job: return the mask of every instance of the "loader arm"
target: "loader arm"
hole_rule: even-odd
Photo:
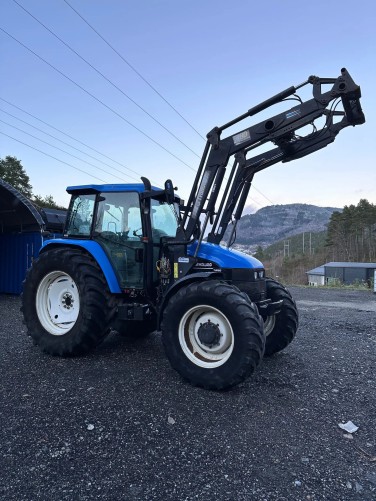
[[[179,234],[179,239],[189,240],[196,235],[201,215],[206,215],[197,240],[202,241],[208,222],[212,225],[207,241],[219,244],[232,218],[236,221],[240,219],[249,191],[254,174],[278,162],[287,162],[310,154],[334,141],[337,135],[343,128],[364,123],[365,119],[360,103],[361,91],[344,67],[339,78],[320,78],[312,75],[302,84],[288,88],[254,107],[221,127],[215,127],[207,136],[207,141],[195,180],[187,203],[184,209]],[[224,130],[278,103],[295,94],[297,90],[308,84],[312,85],[313,98],[304,102],[298,96],[299,104],[288,110],[271,117],[225,138],[221,139],[221,135]],[[234,163],[230,173],[218,208],[216,208],[221,187],[225,178],[226,166],[233,155]],[[249,152],[269,142],[276,146],[264,153],[248,158]],[[295,132],[310,124],[314,131],[304,136],[298,135]],[[326,117],[325,124],[319,131],[313,122],[322,116]],[[323,84],[333,84],[330,90],[322,92]],[[337,101],[342,103],[343,111],[337,111]],[[333,117],[340,117],[336,123]]]

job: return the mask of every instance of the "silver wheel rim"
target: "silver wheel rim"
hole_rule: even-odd
[[[275,315],[271,315],[273,316],[268,316],[264,321],[264,333],[266,337],[270,335],[274,328],[276,319],[275,320]]]
[[[79,314],[80,308],[80,300],[77,286],[73,279],[66,273],[59,271],[55,271],[46,275],[39,284],[36,295],[36,309],[39,320],[44,329],[51,334],[57,336],[63,335],[70,331],[75,324]]]
[[[211,306],[205,305],[200,305],[192,308],[187,311],[182,318],[179,325],[179,340],[181,348],[188,359],[196,365],[203,368],[214,368],[223,365],[231,356],[234,346],[234,334],[230,323],[226,316],[217,309]],[[202,326],[209,326],[215,333],[216,338],[213,343],[204,343],[199,331]]]

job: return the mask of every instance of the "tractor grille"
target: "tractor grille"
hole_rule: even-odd
[[[227,280],[247,294],[253,302],[260,301],[266,299],[266,283],[264,275],[264,270],[246,269],[222,269],[225,280]]]

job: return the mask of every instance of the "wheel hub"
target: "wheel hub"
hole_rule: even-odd
[[[63,308],[68,309],[68,310],[72,308],[73,307],[74,299],[73,295],[67,292],[63,294],[61,303],[62,301]]]
[[[197,333],[199,339],[202,344],[210,348],[219,345],[221,334],[218,324],[214,324],[209,319],[206,323],[201,323]]]

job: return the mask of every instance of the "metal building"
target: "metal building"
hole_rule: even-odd
[[[376,263],[344,262],[330,262],[306,272],[309,285],[317,286],[318,285],[333,285],[337,283],[340,284],[349,285],[359,283],[359,284],[363,283],[370,286],[375,275],[376,267]]]
[[[373,279],[376,268],[376,263],[343,262],[332,262],[324,264],[325,274],[325,284],[329,284],[337,282],[347,285],[358,283],[364,283],[371,284],[371,280]]]
[[[307,272],[306,272],[308,280],[308,285],[313,286],[323,286],[325,283],[325,279],[324,277],[325,273],[324,266],[320,266],[318,267],[313,269]]]
[[[22,290],[22,284],[27,270],[30,266],[34,257],[36,257],[44,239],[53,237],[55,233],[61,233],[67,211],[57,211],[53,209],[39,209],[28,199],[4,180],[0,179],[0,293],[8,293],[19,294]]]

